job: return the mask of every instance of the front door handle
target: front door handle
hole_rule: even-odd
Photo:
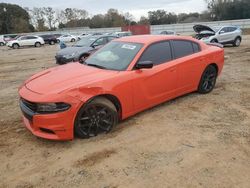
[[[171,70],[170,68],[170,72],[176,72],[176,68],[172,68]]]

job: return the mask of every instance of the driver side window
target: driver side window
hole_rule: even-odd
[[[228,27],[223,27],[225,28],[221,29],[220,33],[225,33],[229,32],[229,31]]]
[[[152,61],[153,64],[156,65],[162,64],[167,62],[171,60],[172,60],[172,55],[171,51],[170,42],[168,41],[163,41],[165,42],[161,42],[150,45],[141,56],[139,61]]]
[[[98,46],[106,44],[106,39],[104,38],[100,38],[96,40],[93,45],[96,46]]]

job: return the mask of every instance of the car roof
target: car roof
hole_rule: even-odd
[[[117,39],[115,39],[115,41],[128,42],[140,43],[145,44],[149,44],[160,41],[165,40],[175,40],[173,39],[180,40],[185,40],[196,41],[190,36],[179,36],[163,35],[133,35],[135,36],[130,36],[124,37]]]

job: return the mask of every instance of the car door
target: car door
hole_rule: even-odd
[[[33,36],[27,36],[27,44],[28,46],[32,46],[35,45],[36,40],[37,42],[37,37]]]
[[[229,27],[225,27],[221,29],[219,33],[218,39],[219,43],[222,43],[230,41],[231,36],[230,29]]]
[[[18,38],[19,45],[22,46],[27,46],[28,45],[28,41],[27,38],[29,37],[25,36],[21,36],[23,37]]]
[[[143,61],[152,61],[154,65],[152,69],[147,69],[133,70],[134,74],[133,85],[134,106],[137,112],[149,107],[160,103],[175,96],[175,91],[177,82],[176,65],[175,61],[172,61],[172,53],[171,48],[170,41],[165,41],[152,44],[147,48],[139,59],[137,63]]]
[[[177,81],[178,79],[177,88],[177,94],[178,96],[192,91],[197,88],[198,83],[200,79],[201,73],[203,69],[203,62],[206,62],[206,57],[201,56],[200,53],[201,49],[198,43],[187,40],[172,40],[171,42],[172,44],[174,57],[177,64],[178,64],[177,69]]]

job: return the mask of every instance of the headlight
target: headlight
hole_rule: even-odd
[[[71,106],[69,104],[65,103],[39,103],[41,104],[37,104],[37,110],[35,110],[39,113],[47,113],[60,112],[68,110]]]
[[[66,58],[70,58],[74,57],[77,53],[75,51],[74,53],[65,55],[62,57]]]

